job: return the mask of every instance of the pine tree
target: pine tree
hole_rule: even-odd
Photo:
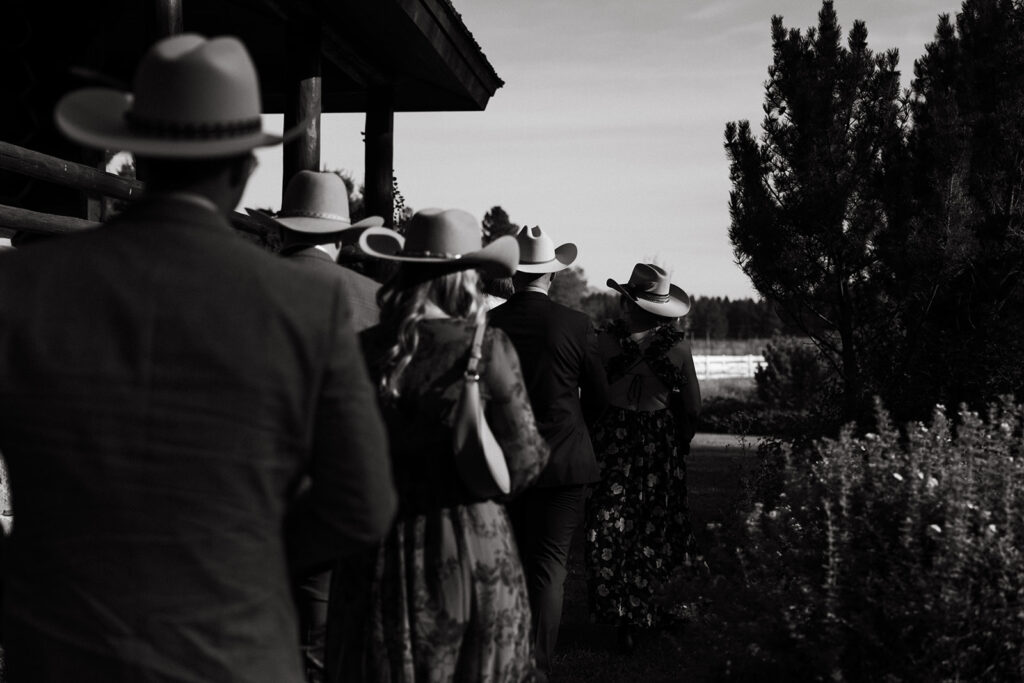
[[[518,231],[520,227],[516,224],[511,222],[507,213],[501,206],[495,206],[488,210],[485,214],[482,221],[483,233],[483,243],[486,245],[501,236],[508,235],[515,235]]]
[[[914,199],[914,215],[903,241],[901,284],[905,293],[900,314],[906,334],[901,355],[905,360],[899,401],[922,413],[937,401],[956,406],[961,400],[977,404],[1024,387],[1024,366],[1019,359],[1024,352],[1024,6],[1009,0],[966,0],[954,24],[946,14],[940,17],[934,40],[916,65],[914,82],[911,192]]]
[[[903,172],[906,109],[899,90],[898,54],[892,49],[876,56],[867,46],[867,30],[863,22],[854,22],[844,45],[832,1],[824,1],[816,27],[805,31],[784,28],[781,16],[772,17],[773,63],[768,69],[762,137],[756,140],[747,121],[727,123],[724,141],[731,165],[730,234],[737,260],[762,295],[777,303],[817,344],[844,381],[847,415],[860,411],[871,388],[863,364],[875,339],[874,328],[888,316],[887,302],[874,277],[881,265],[875,251],[893,215],[901,215],[900,198],[887,187]]]

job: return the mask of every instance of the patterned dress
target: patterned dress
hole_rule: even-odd
[[[591,495],[587,523],[587,572],[592,614],[598,621],[647,628],[656,626],[669,615],[659,595],[669,581],[703,564],[697,555],[687,507],[686,470],[683,458],[692,435],[680,404],[687,393],[686,383],[695,380],[688,351],[681,355],[682,334],[669,325],[659,327],[640,344],[631,339],[625,325],[619,321],[602,333],[601,348],[612,392],[628,398],[633,408],[617,407],[615,400],[591,432],[602,469],[602,479]],[[691,372],[687,373],[670,359],[671,349],[689,361]]]
[[[333,681],[529,681],[534,672],[530,630],[530,611],[523,571],[505,510],[501,502],[474,499],[458,479],[452,452],[452,421],[474,328],[464,320],[438,319],[420,321],[418,350],[402,376],[400,398],[382,404],[390,441],[390,454],[401,507],[394,529],[372,558],[351,558],[334,569],[329,620],[329,668]],[[503,332],[488,328],[484,338],[481,391],[487,403],[487,420],[504,451],[512,479],[512,495],[532,483],[548,460],[548,449],[536,428],[514,349]],[[388,345],[379,328],[371,328],[361,336],[373,378],[381,376],[375,360]]]

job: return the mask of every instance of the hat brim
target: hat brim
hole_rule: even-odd
[[[688,313],[691,307],[690,296],[683,290],[674,284],[670,284],[669,291],[669,300],[665,302],[654,302],[634,296],[622,285],[611,279],[607,279],[607,286],[619,292],[640,308],[655,315],[671,318],[683,317]]]
[[[281,144],[299,135],[309,122],[303,121],[280,136],[258,131],[249,134],[222,138],[190,140],[144,135],[130,129],[124,115],[131,108],[132,97],[129,93],[107,88],[86,88],[68,94],[59,101],[55,111],[56,125],[68,138],[85,146],[97,149],[123,150],[147,157],[183,159],[219,158],[239,155],[256,148]]]
[[[520,263],[516,266],[516,270],[520,272],[531,273],[542,273],[557,272],[566,269],[574,263],[578,255],[578,250],[576,245],[572,243],[565,243],[555,249],[555,258],[549,261],[538,263]]]
[[[358,244],[361,251],[373,257],[400,262],[443,266],[445,271],[473,269],[477,269],[493,277],[509,277],[516,271],[519,251],[518,244],[513,236],[502,236],[481,249],[463,254],[457,257],[429,256],[419,256],[403,254],[404,240],[400,243],[401,236],[386,228],[367,228],[360,237]]]
[[[298,222],[299,217],[277,218],[257,209],[245,208],[246,212],[265,227],[275,229],[286,228],[307,234],[334,235],[349,239],[354,242],[365,229],[371,227],[379,227],[383,225],[383,218],[375,216],[368,217],[353,224],[348,224],[337,220],[301,217],[302,223]],[[314,220],[316,223],[307,223]]]

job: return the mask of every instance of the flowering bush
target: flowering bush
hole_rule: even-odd
[[[738,534],[739,576],[750,613],[758,615],[758,628],[750,632],[744,667],[800,680],[1020,680],[1024,675],[1024,451],[1022,444],[1023,407],[1006,400],[992,407],[985,419],[963,409],[953,423],[942,406],[936,407],[930,424],[914,423],[901,434],[881,407],[877,408],[877,432],[856,439],[848,428],[834,440],[825,439],[805,449],[774,449],[753,493],[752,505]]]

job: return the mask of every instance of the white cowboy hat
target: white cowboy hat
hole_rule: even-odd
[[[521,272],[532,273],[541,273],[558,272],[570,266],[576,260],[578,251],[576,245],[572,243],[566,243],[556,247],[552,239],[537,226],[531,228],[525,225],[515,237],[520,249],[519,263],[516,269]]]
[[[180,34],[156,42],[143,57],[135,73],[132,93],[106,88],[87,88],[70,93],[59,101],[54,114],[58,128],[71,139],[91,148],[125,150],[149,157],[186,159],[236,156],[258,147],[278,144],[299,134],[307,123],[303,121],[280,137],[262,131],[259,82],[255,67],[244,45],[236,38],[227,36],[208,39],[196,34]]]
[[[670,282],[668,273],[662,268],[654,264],[637,263],[634,267],[628,282],[624,284],[620,284],[611,279],[607,279],[607,286],[616,290],[628,298],[641,309],[660,316],[674,318],[685,316],[691,307],[690,298],[686,292]]]
[[[350,220],[348,190],[343,179],[335,173],[303,170],[295,174],[288,184],[283,197],[281,210],[272,218],[259,210],[245,209],[249,214],[264,222],[270,220],[294,231],[310,234],[322,234],[355,231],[363,228],[383,226],[384,220],[379,216],[369,216],[355,223]]]
[[[508,277],[514,273],[519,253],[518,245],[512,236],[502,236],[481,249],[482,226],[470,213],[457,209],[434,209],[422,209],[415,213],[406,228],[404,245],[392,245],[382,250],[380,242],[397,236],[394,232],[385,228],[367,228],[359,238],[359,249],[371,256],[401,262],[444,265],[447,270],[478,269],[495,277]]]

